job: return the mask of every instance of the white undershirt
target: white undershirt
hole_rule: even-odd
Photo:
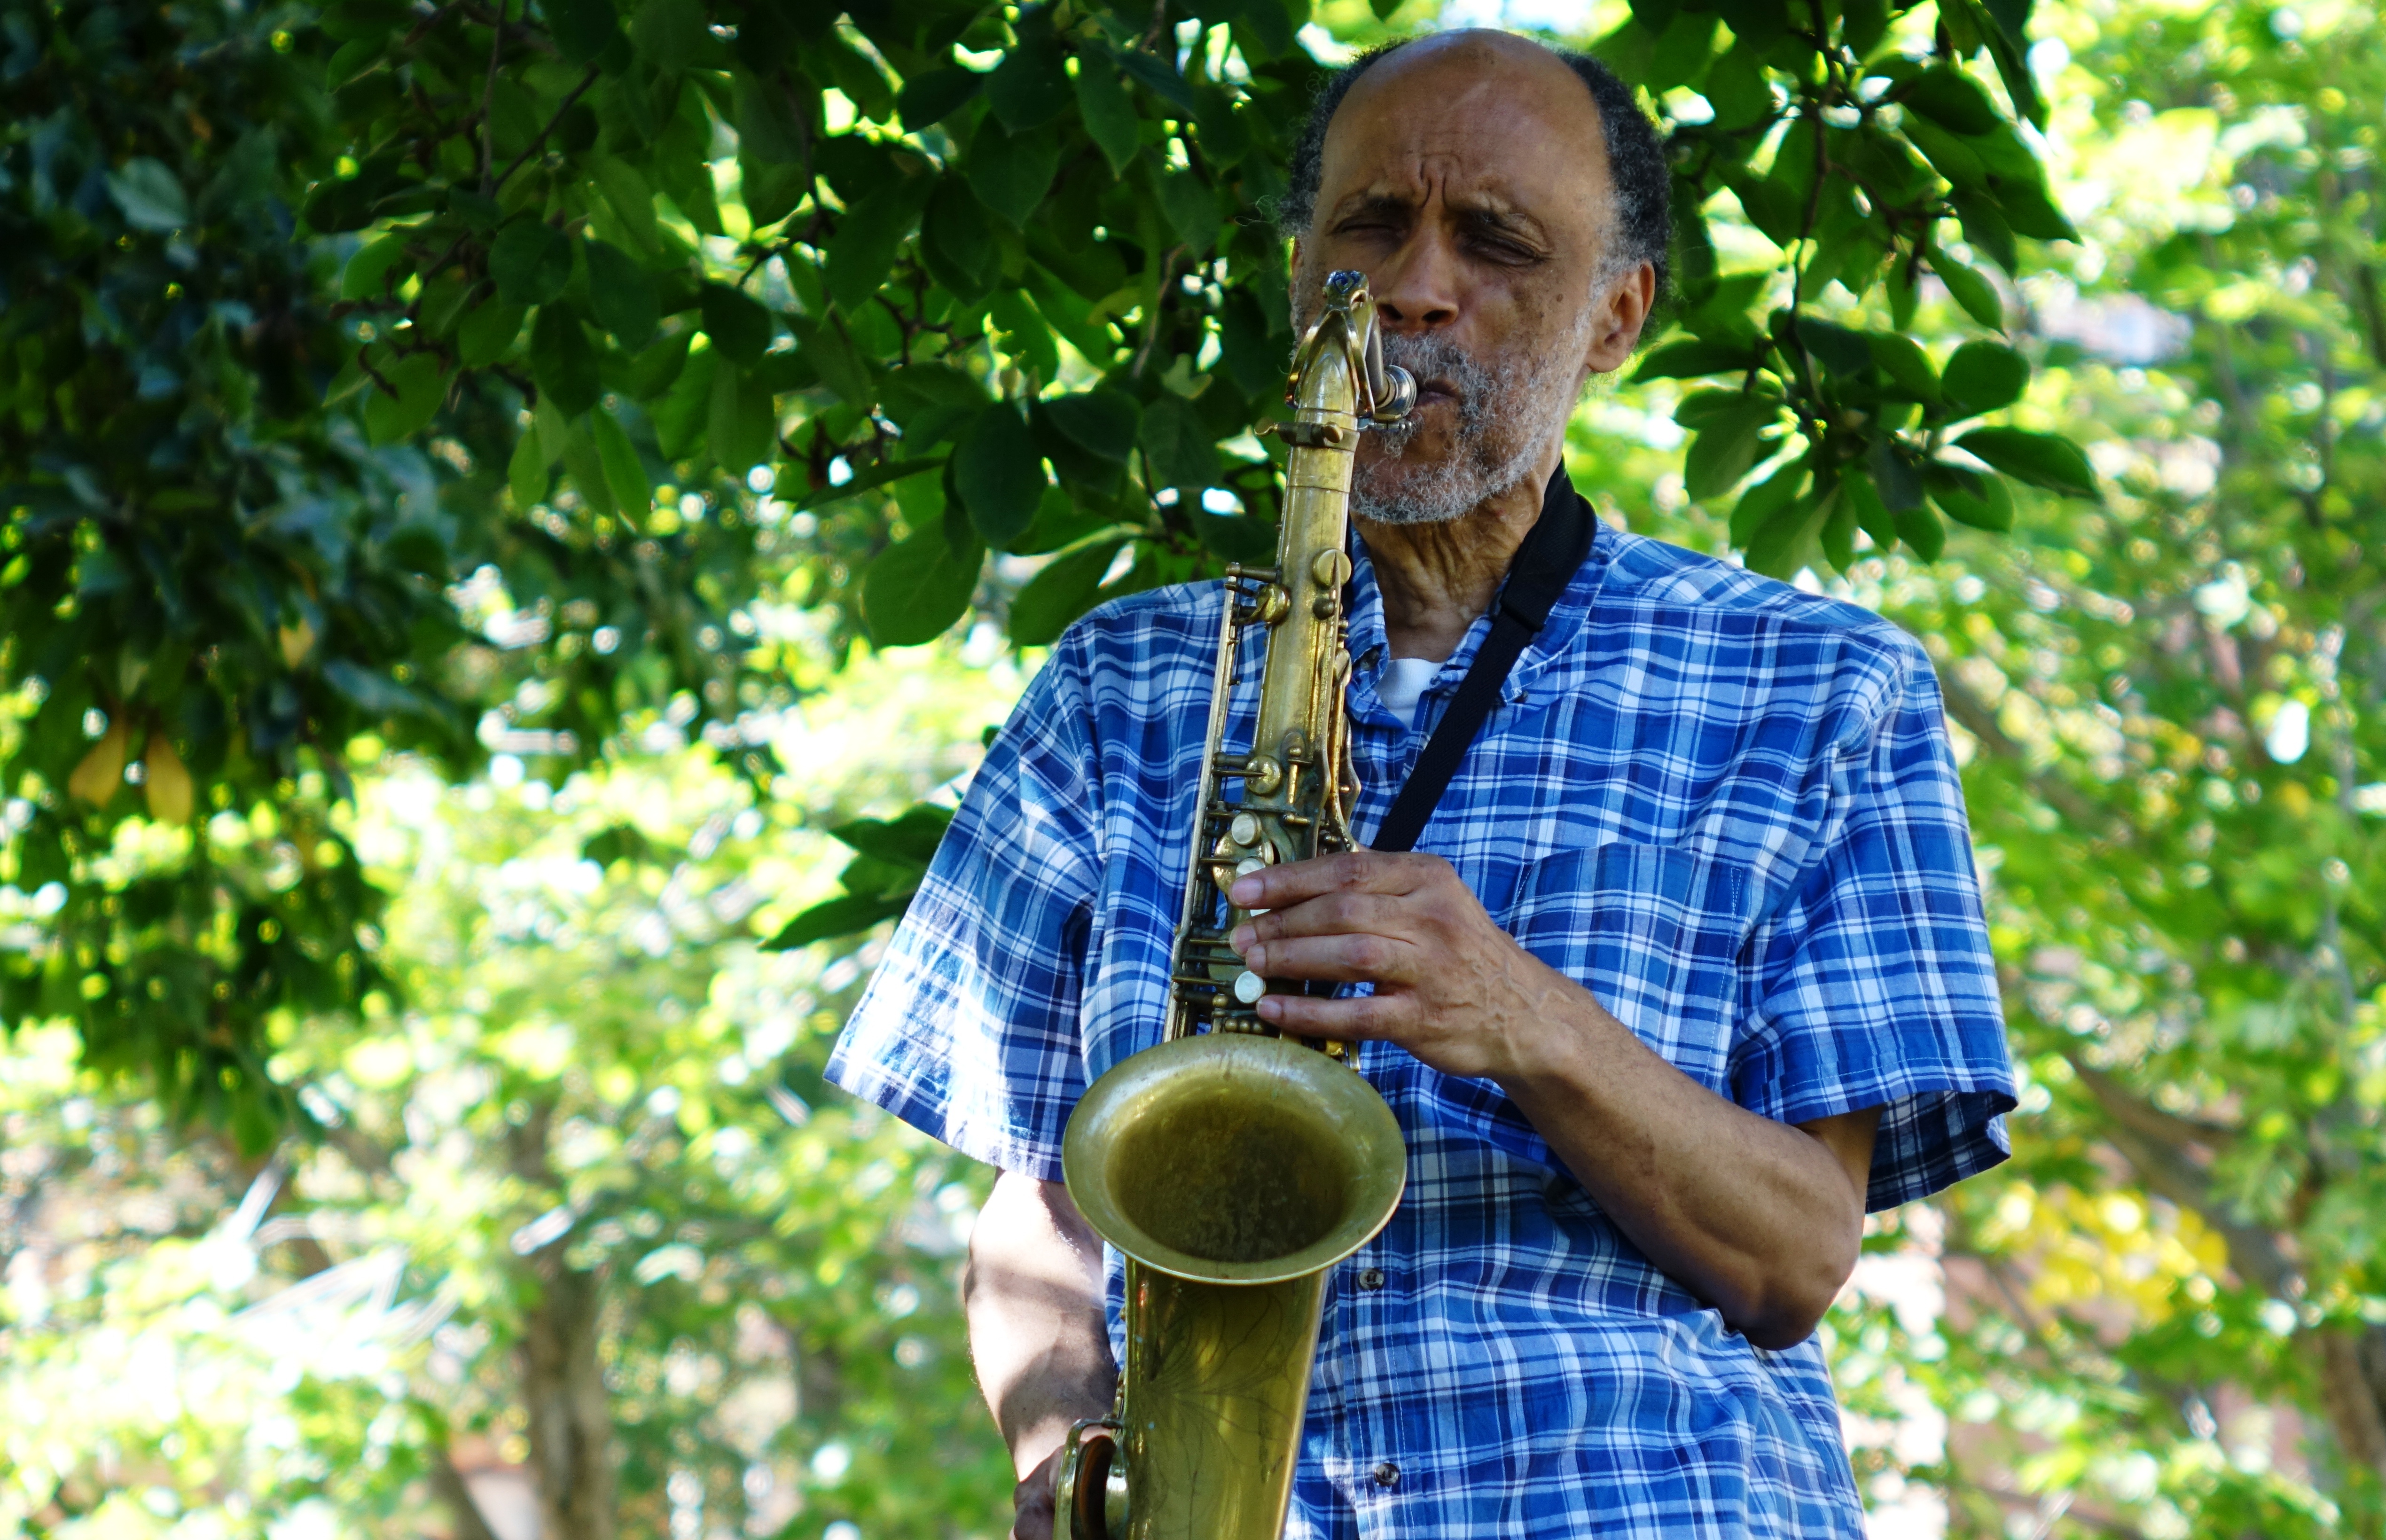
[[[1377,696],[1395,714],[1414,722],[1418,705],[1424,692],[1441,670],[1441,660],[1428,658],[1394,657],[1388,659],[1376,684]]]

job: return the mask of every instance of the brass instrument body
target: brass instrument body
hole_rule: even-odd
[[[1415,383],[1384,362],[1361,275],[1337,272],[1295,361],[1279,554],[1273,570],[1229,569],[1185,902],[1176,937],[1163,1042],[1116,1065],[1090,1088],[1071,1119],[1062,1151],[1069,1190],[1089,1224],[1125,1257],[1126,1352],[1113,1416],[1074,1428],[1064,1453],[1056,1505],[1055,1540],[1277,1540],[1287,1513],[1328,1270],[1374,1236],[1389,1219],[1405,1183],[1405,1149],[1390,1108],[1349,1066],[1346,1045],[1282,1039],[1255,1012],[1262,993],[1300,993],[1306,985],[1250,975],[1226,940],[1245,917],[1224,895],[1241,871],[1351,849],[1350,817],[1357,791],[1344,701],[1350,668],[1344,600],[1349,490],[1359,432],[1406,413]],[[1255,730],[1243,753],[1222,743],[1241,638],[1252,625],[1267,628]]]

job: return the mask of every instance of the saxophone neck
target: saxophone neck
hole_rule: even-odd
[[[1286,398],[1306,420],[1324,420],[1314,413],[1352,418],[1350,428],[1391,424],[1405,417],[1414,405],[1418,386],[1408,370],[1385,362],[1379,319],[1363,274],[1350,269],[1330,273],[1324,292],[1322,315],[1307,331],[1297,351]]]

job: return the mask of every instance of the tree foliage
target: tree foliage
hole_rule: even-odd
[[[8,1020],[72,1016],[94,1064],[151,1076],[178,1109],[230,1122],[252,1149],[295,1110],[263,1070],[276,1032],[385,985],[373,942],[381,908],[334,818],[359,737],[470,771],[494,745],[556,774],[599,756],[630,713],[674,700],[760,784],[779,769],[746,736],[785,684],[750,607],[773,595],[832,609],[845,640],[918,645],[977,608],[1032,647],[1098,600],[1271,551],[1276,457],[1249,430],[1271,409],[1289,349],[1284,248],[1267,219],[1316,81],[1304,0],[1119,7],[884,0],[848,9],[662,0],[137,8],[82,0],[8,8],[0,219],[10,414],[0,424],[11,882],[51,895],[41,945],[8,960],[0,1005]],[[1713,381],[1678,403],[1697,495],[1738,498],[1734,539],[1766,570],[1854,559],[1857,535],[1937,556],[1946,516],[1993,530],[2012,521],[2009,482],[2092,495],[2085,461],[2060,437],[1996,421],[2028,381],[1987,263],[2018,273],[2027,240],[2067,235],[2020,122],[2044,117],[2021,57],[2028,6],[1953,0],[1917,6],[1646,3],[1598,46],[1671,115],[1679,206],[1681,295],[1640,376]],[[1903,334],[1934,277],[1983,331],[1940,369]],[[1710,221],[1736,207],[1764,244],[1759,263],[1717,266]],[[187,841],[185,858],[117,882],[120,844]]]

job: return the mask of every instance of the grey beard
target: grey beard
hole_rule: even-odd
[[[1386,524],[1428,524],[1453,520],[1526,481],[1549,442],[1563,432],[1578,390],[1582,338],[1556,338],[1530,353],[1512,353],[1487,363],[1442,336],[1386,333],[1382,342],[1387,361],[1410,369],[1421,382],[1439,380],[1455,392],[1458,421],[1445,456],[1432,462],[1409,459],[1420,426],[1415,417],[1372,432],[1377,453],[1354,468],[1351,511],[1363,518]]]

